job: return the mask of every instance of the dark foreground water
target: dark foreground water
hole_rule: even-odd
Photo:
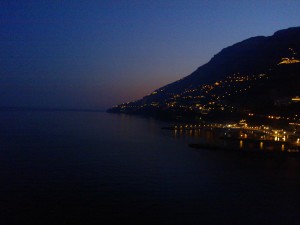
[[[42,224],[113,224],[185,224],[300,224],[300,158],[296,156],[277,156],[265,154],[244,154],[237,152],[217,152],[190,148],[186,145],[194,139],[184,135],[174,136],[174,132],[160,129],[165,123],[154,120],[122,115],[114,115],[103,113],[79,112],[0,112],[0,224]]]

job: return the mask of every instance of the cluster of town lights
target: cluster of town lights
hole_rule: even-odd
[[[214,129],[235,130],[239,130],[240,132],[240,138],[244,139],[248,139],[249,137],[248,133],[249,134],[254,134],[254,131],[255,132],[262,135],[259,136],[259,140],[273,140],[276,142],[287,142],[292,140],[293,138],[293,142],[299,146],[300,146],[300,136],[297,137],[297,135],[295,131],[288,131],[281,129],[281,130],[270,128],[272,127],[262,125],[260,126],[249,126],[246,122],[245,120],[242,120],[238,123],[228,123],[224,124],[220,123],[216,123],[194,124],[185,124],[175,125],[173,128],[175,131],[180,130],[180,131],[185,130],[191,130],[210,129]]]

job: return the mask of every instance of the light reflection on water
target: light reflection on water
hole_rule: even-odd
[[[0,119],[0,174],[1,178],[0,195],[0,223],[5,224],[50,224],[91,223],[100,224],[105,219],[109,219],[108,224],[262,224],[296,224],[299,220],[299,208],[300,166],[299,157],[238,154],[231,152],[196,150],[188,147],[188,143],[207,140],[215,141],[213,131],[193,130],[185,130],[173,131],[160,129],[168,124],[160,121],[125,115],[117,115],[102,113],[66,112],[0,112]]]
[[[201,144],[205,146],[205,144],[213,146],[219,147],[219,149],[228,150],[235,150],[256,151],[260,150],[263,152],[288,152],[297,153],[299,150],[290,151],[295,147],[287,142],[285,143],[276,140],[262,140],[258,138],[250,138],[245,134],[234,137],[228,138],[223,135],[227,133],[226,129],[200,128],[198,129],[178,129],[172,130],[175,139],[179,139],[188,141],[193,144],[197,144],[197,143]]]

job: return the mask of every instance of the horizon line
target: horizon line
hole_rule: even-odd
[[[70,108],[52,107],[38,107],[20,106],[0,106],[0,111],[61,111],[86,112],[106,112],[106,110],[104,109],[97,109],[79,108]]]

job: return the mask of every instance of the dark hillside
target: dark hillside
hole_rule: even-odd
[[[158,115],[164,114],[169,115],[209,115],[232,114],[237,113],[241,115],[251,112],[266,115],[277,113],[294,114],[298,113],[300,108],[298,102],[291,99],[296,96],[300,96],[300,27],[277,31],[273,36],[267,37],[253,37],[225,48],[217,54],[206,64],[200,67],[190,75],[182,79],[158,89],[149,95],[141,99],[134,102],[121,104],[109,110],[109,112],[115,112]]]

